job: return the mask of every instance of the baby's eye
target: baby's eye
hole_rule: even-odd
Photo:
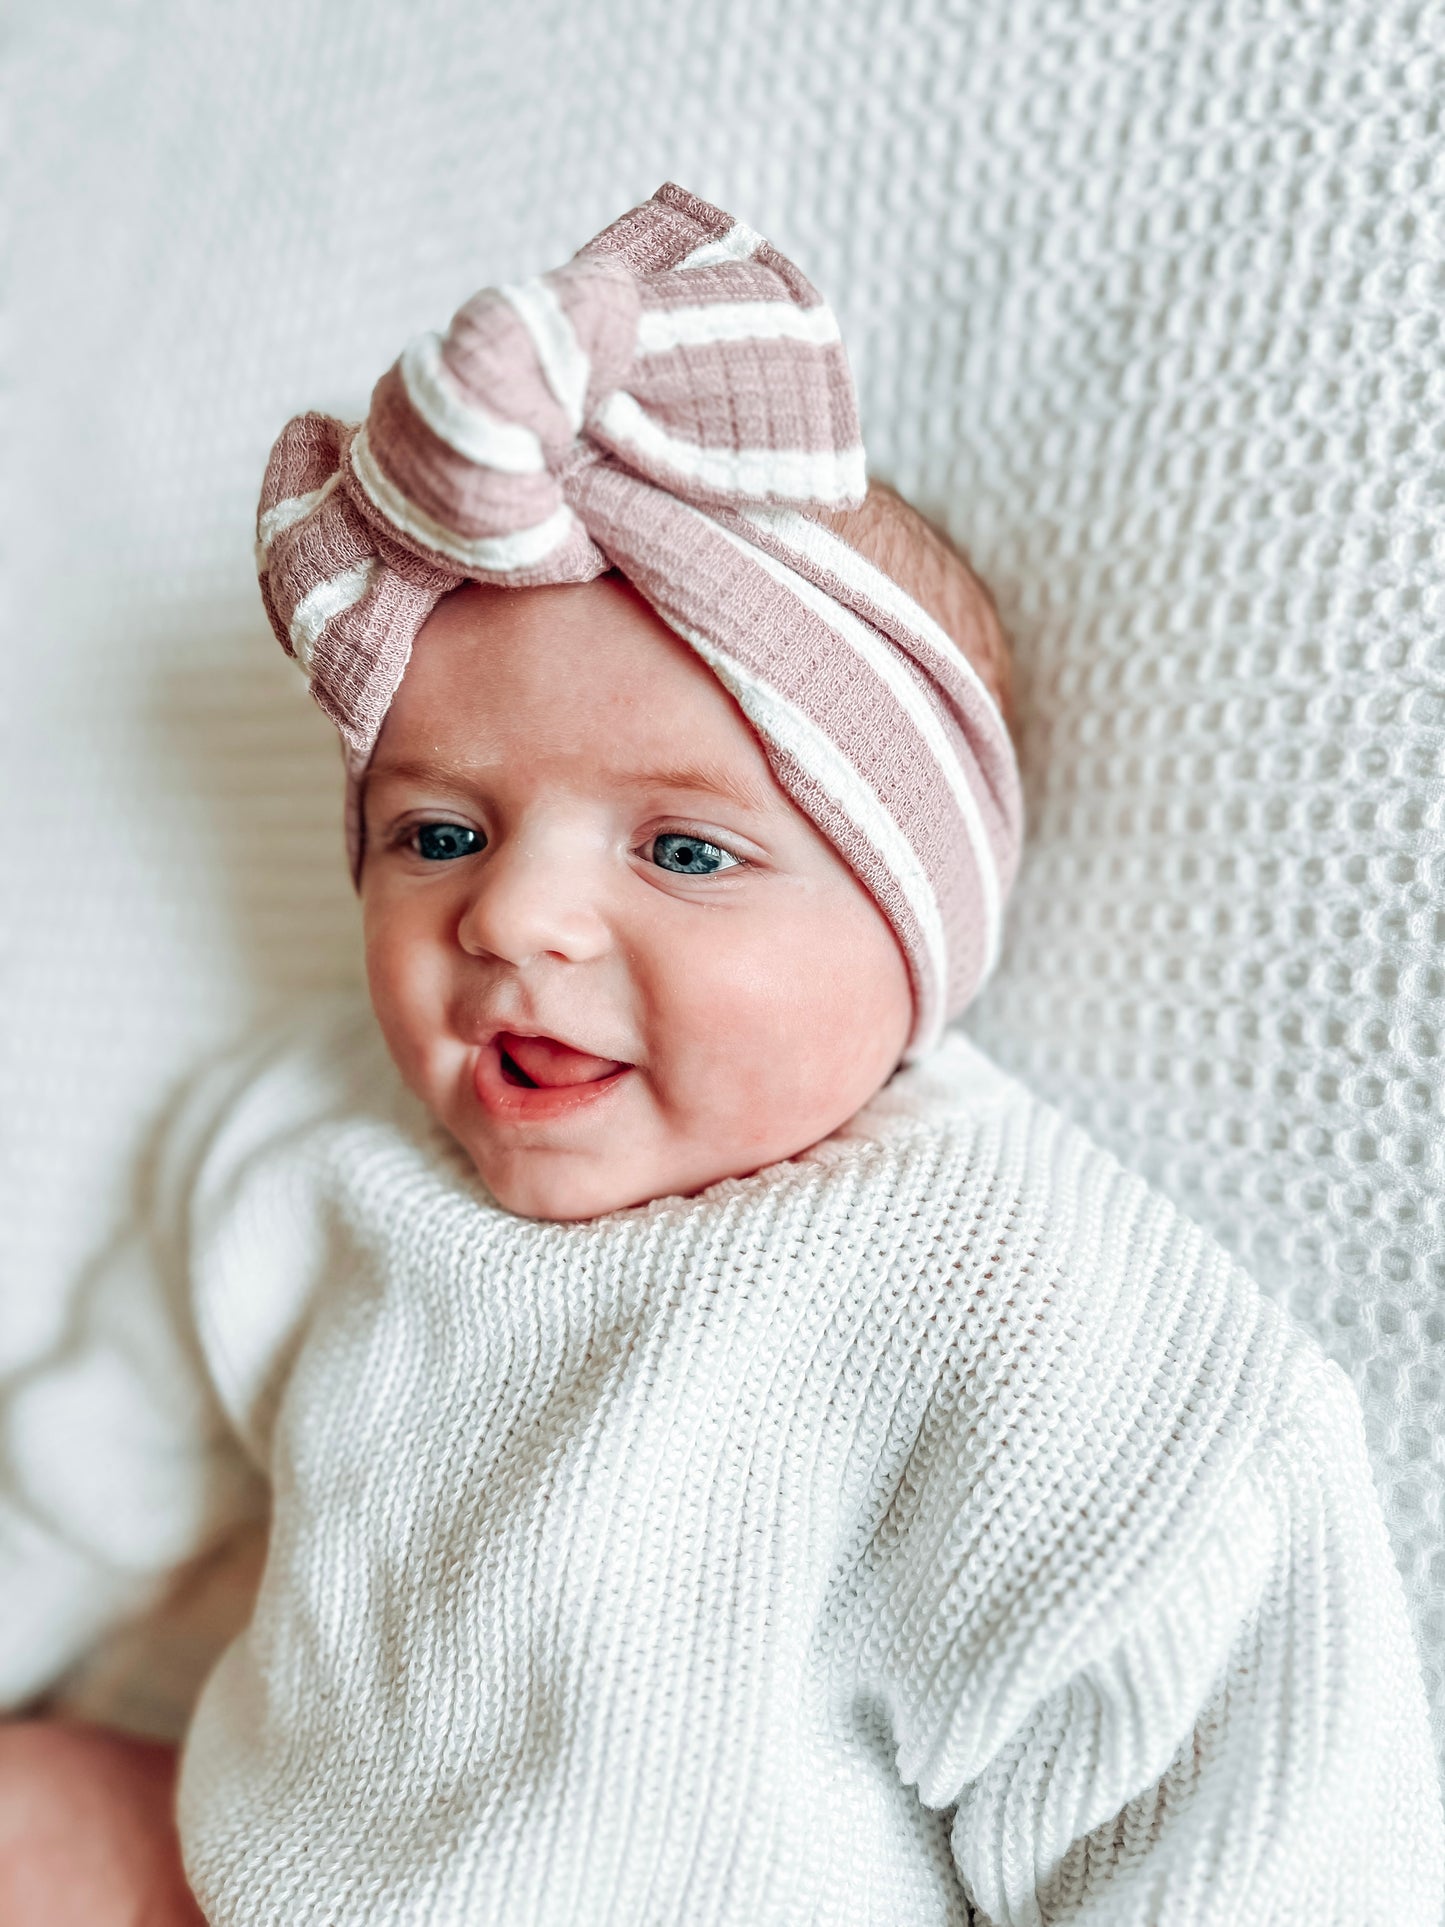
[[[484,839],[475,831],[465,826],[452,823],[433,823],[419,826],[414,832],[415,848],[422,858],[429,861],[445,861],[474,854],[484,848]]]
[[[657,836],[652,840],[651,853],[652,861],[665,870],[680,874],[703,875],[738,865],[739,860],[715,844],[697,836],[677,833],[665,833]]]

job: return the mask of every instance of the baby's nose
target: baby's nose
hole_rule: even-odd
[[[544,956],[576,963],[594,960],[611,948],[611,935],[589,867],[571,850],[566,861],[539,842],[519,839],[500,843],[477,867],[476,881],[458,921],[457,941],[470,956],[489,957],[517,966]]]

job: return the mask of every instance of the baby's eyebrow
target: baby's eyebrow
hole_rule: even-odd
[[[470,787],[475,780],[475,772],[469,771],[465,766],[442,759],[432,760],[414,758],[376,759],[366,770],[367,781],[389,779],[426,785],[442,781],[461,787]]]
[[[774,802],[773,796],[765,786],[747,775],[714,763],[672,764],[655,770],[628,773],[620,779],[621,786],[635,790],[679,790],[711,793],[725,798],[742,808],[760,813],[768,810]]]
[[[608,778],[614,787],[635,791],[676,790],[718,795],[751,812],[764,813],[774,805],[775,797],[765,785],[745,773],[734,771],[714,761],[670,765],[649,770],[614,773]],[[426,786],[441,782],[463,790],[475,786],[479,772],[443,758],[398,757],[379,759],[367,770],[367,783],[389,780]]]

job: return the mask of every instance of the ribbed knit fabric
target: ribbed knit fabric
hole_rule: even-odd
[[[133,1247],[94,1296],[89,1341],[20,1391],[7,1416],[11,1527],[27,1507],[32,1574],[54,1553],[45,1623],[24,1624],[32,1587],[11,1564],[0,1586],[10,1693],[56,1662],[56,1607],[88,1545],[82,1638],[105,1598],[246,1509],[251,1483],[160,1313],[190,1271],[198,1351],[226,1418],[273,1486],[273,1544],[255,1618],[205,1689],[186,1750],[180,1810],[189,1871],[216,1927],[477,1923],[893,1923],[996,1922],[1435,1925],[1443,1842],[1421,1687],[1348,1383],[1197,1228],[958,1037],[902,1074],[842,1134],[781,1167],[581,1225],[540,1224],[498,1210],[456,1149],[400,1089],[364,1015],[204,1089],[174,1133],[150,1262]]]

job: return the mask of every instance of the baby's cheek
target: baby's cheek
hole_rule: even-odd
[[[365,957],[368,986],[373,1006],[385,1032],[390,1036],[393,1030],[404,1028],[408,1023],[413,992],[412,950],[403,928],[379,910],[372,910],[367,917],[365,927]]]
[[[389,1049],[407,1085],[427,1102],[436,1096],[429,1088],[431,1060],[442,1033],[447,988],[444,966],[430,927],[407,914],[407,906],[381,901],[368,906],[364,924],[366,969],[371,1002]]]
[[[787,1156],[836,1128],[870,1098],[892,1071],[905,1043],[912,1006],[905,967],[885,923],[880,944],[847,905],[840,914],[789,927],[785,920],[738,942],[739,933],[719,932],[717,941],[677,963],[661,996],[657,1082],[680,1127],[770,1156]]]

